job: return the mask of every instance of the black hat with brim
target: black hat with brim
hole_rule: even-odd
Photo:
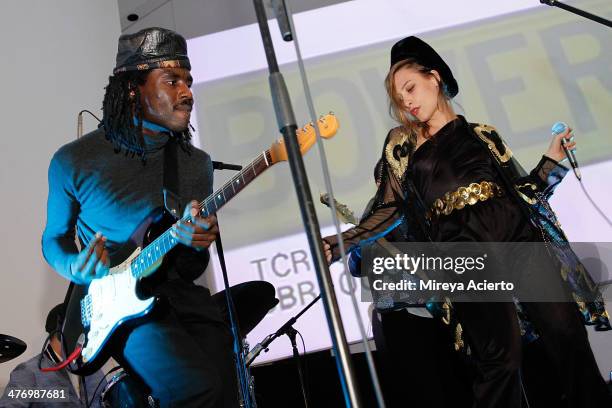
[[[172,30],[156,27],[144,29],[136,33],[123,35],[119,38],[118,47],[118,51],[116,59],[116,66],[113,71],[113,74],[130,71],[143,71],[158,68],[181,68],[192,69],[187,54],[187,49],[186,40],[180,35]]]
[[[399,41],[394,44],[391,50],[391,67],[401,61],[408,60],[412,60],[428,69],[435,70],[439,73],[444,84],[446,85],[448,94],[452,98],[458,94],[458,84],[454,77],[450,68],[440,56],[432,47],[422,40],[414,36],[410,36]]]

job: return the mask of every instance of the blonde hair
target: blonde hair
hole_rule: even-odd
[[[407,59],[395,63],[390,69],[385,79],[385,86],[389,100],[389,114],[395,120],[410,134],[416,135],[421,130],[425,136],[428,127],[426,123],[421,122],[417,120],[411,120],[406,111],[402,100],[400,94],[396,92],[394,85],[394,76],[400,70],[406,68],[411,68],[416,70],[423,75],[433,75],[430,69],[420,64],[412,59]],[[449,104],[451,99],[446,90],[446,86],[442,80],[438,80],[439,88],[438,103],[442,99],[443,102]]]

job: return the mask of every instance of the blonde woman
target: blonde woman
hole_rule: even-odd
[[[455,112],[450,102],[460,89],[449,67],[433,48],[416,37],[408,37],[396,43],[391,50],[391,65],[386,81],[391,113],[400,125],[389,132],[382,154],[383,163],[376,200],[372,210],[356,227],[343,233],[344,243],[350,250],[364,240],[400,224],[406,240],[444,242],[540,242],[544,240],[558,244],[562,259],[574,261],[568,267],[570,276],[579,275],[583,282],[592,282],[569,247],[546,200],[568,170],[558,163],[566,157],[560,141],[568,137],[568,148],[573,149],[576,145],[569,130],[553,138],[550,146],[531,174],[525,174],[493,127],[469,122]],[[521,333],[514,303],[454,303],[453,315],[461,324],[476,366],[473,388],[475,407],[521,407],[520,367],[521,363]],[[599,372],[576,304],[568,302],[522,303],[523,309],[540,336],[559,381],[560,388],[549,392],[560,396],[571,407],[601,407],[611,404],[605,384]],[[611,329],[600,295],[594,295],[597,301],[582,306],[582,316],[599,330]],[[324,245],[329,261],[337,261],[339,254],[336,236],[324,237]],[[456,198],[464,191],[481,196],[479,200],[459,203]]]

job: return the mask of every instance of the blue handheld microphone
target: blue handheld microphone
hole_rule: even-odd
[[[574,151],[567,148],[568,141],[564,138],[562,138],[561,141],[563,149],[578,180],[581,180],[581,173],[579,169],[578,163],[576,159]],[[556,122],[551,129],[553,135],[555,136],[565,132],[568,127],[564,122]]]

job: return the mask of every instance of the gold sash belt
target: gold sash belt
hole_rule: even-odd
[[[501,196],[504,192],[497,184],[487,181],[483,181],[479,183],[472,183],[466,187],[460,187],[455,191],[445,193],[443,197],[435,200],[430,211],[430,216],[438,217],[441,215],[449,215],[455,210],[463,209],[467,205],[473,205],[480,201],[485,201],[496,196]]]

